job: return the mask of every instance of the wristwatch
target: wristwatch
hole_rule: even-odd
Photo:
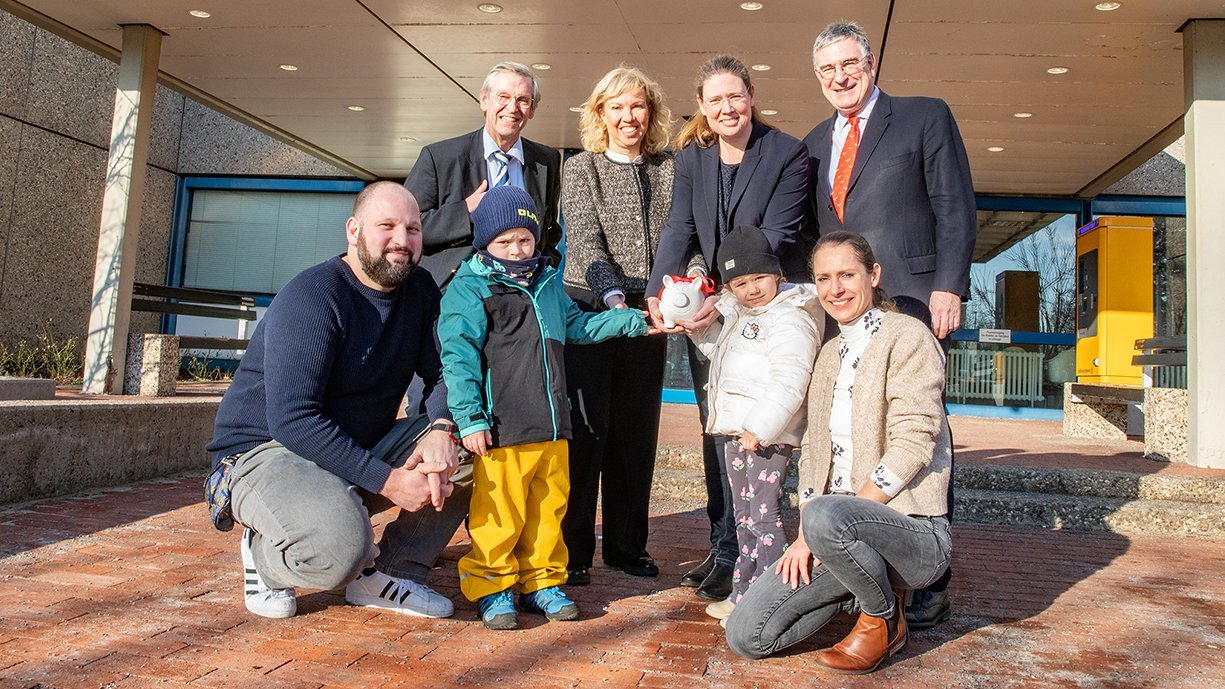
[[[453,443],[459,444],[459,439],[456,437],[457,425],[452,422],[445,420],[437,420],[427,428],[427,432],[436,431],[441,431],[447,433]]]

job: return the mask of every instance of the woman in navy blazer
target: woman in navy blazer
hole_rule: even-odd
[[[646,294],[658,295],[664,275],[707,275],[718,280],[718,271],[713,262],[721,237],[743,223],[761,228],[789,279],[807,281],[807,256],[816,236],[808,194],[809,156],[804,143],[764,123],[756,111],[749,69],[736,57],[723,55],[709,59],[700,69],[696,81],[697,111],[676,140],[675,180],[670,214],[661,236]],[[736,559],[736,537],[725,468],[714,439],[704,435],[703,450],[711,531],[711,551],[705,560],[682,578],[682,585],[698,587],[698,595],[709,600],[723,600],[730,594],[732,570]],[[649,296],[646,303],[657,328],[674,334],[706,326],[717,317],[712,296],[693,321],[681,321],[675,329],[664,328],[657,296]],[[706,421],[707,363],[690,343],[689,359],[703,427]]]

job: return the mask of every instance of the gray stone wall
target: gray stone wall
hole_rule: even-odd
[[[1185,196],[1185,155],[1184,138],[1179,139],[1145,163],[1105,190],[1105,194],[1171,196]]]
[[[0,10],[0,343],[32,338],[47,327],[56,338],[83,337],[87,326],[118,64]],[[142,214],[136,281],[162,283],[165,279],[176,186],[180,175],[253,175],[349,177],[347,173],[160,85],[157,90]],[[133,313],[131,332],[157,332],[159,319],[155,314]]]
[[[117,64],[0,11],[0,340],[32,339],[46,328],[56,338],[82,337],[87,325],[106,161],[118,68]],[[159,282],[164,279],[176,180],[184,97],[160,86],[155,101],[153,137],[143,202],[136,280]],[[155,331],[159,322],[154,314],[136,314],[131,325],[135,331]]]
[[[183,175],[259,175],[309,177],[352,177],[352,175],[252,128],[243,125],[218,112],[190,99],[186,99],[181,136],[178,172]]]

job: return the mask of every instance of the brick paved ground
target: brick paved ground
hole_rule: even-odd
[[[1221,687],[1225,663],[1225,541],[1133,537],[970,525],[956,527],[954,619],[932,631],[913,633],[910,645],[880,672],[865,678],[832,677],[813,670],[810,651],[833,642],[850,626],[847,619],[784,656],[752,663],[732,655],[691,591],[672,586],[704,553],[706,516],[692,505],[654,505],[651,548],[664,570],[658,580],[643,580],[596,567],[594,585],[571,590],[584,612],[579,622],[551,623],[524,615],[525,628],[511,632],[485,631],[456,589],[454,562],[465,550],[459,534],[430,582],[458,603],[452,620],[423,620],[346,606],[337,592],[302,592],[299,617],[278,622],[251,616],[242,609],[236,533],[213,532],[198,498],[199,478],[183,477],[0,509],[0,687],[44,688],[182,686],[221,687],[441,687],[463,685],[499,687],[762,687],[785,686],[874,687],[1140,687],[1202,689]],[[1034,427],[975,421],[958,431],[963,453],[991,454],[991,447],[1042,449],[1047,441]],[[1121,453],[1109,448],[1091,455],[1104,462]],[[684,429],[682,417],[667,420],[665,429]]]

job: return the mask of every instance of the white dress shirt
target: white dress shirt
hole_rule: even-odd
[[[832,128],[832,144],[830,162],[828,173],[828,188],[832,190],[837,170],[837,163],[840,159],[841,153],[849,131],[849,121],[847,117],[839,112],[836,112]],[[858,131],[862,141],[862,135],[865,130],[867,121],[870,117],[880,93],[879,88],[874,86],[873,92],[868,101],[858,113]]]
[[[509,184],[517,187],[526,191],[524,176],[524,169],[525,159],[521,137],[516,139],[510,150],[506,152],[510,157]],[[482,130],[484,148],[483,155],[487,168],[487,180],[492,186],[493,180],[497,179],[502,163],[495,158],[494,153],[501,150],[494,141],[487,131]]]

